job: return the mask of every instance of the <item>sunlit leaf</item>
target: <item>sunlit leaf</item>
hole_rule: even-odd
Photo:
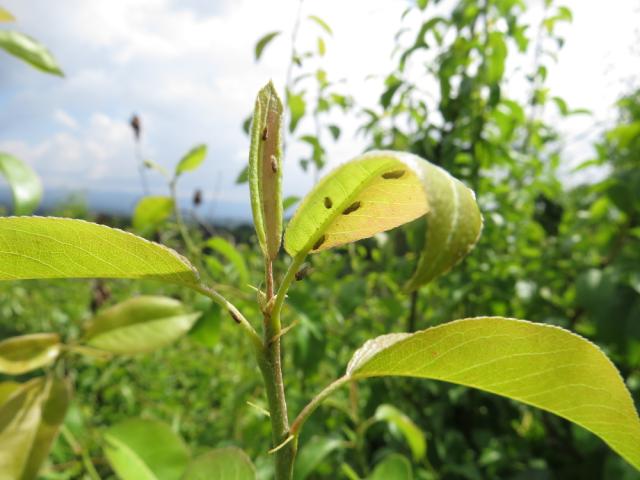
[[[425,457],[426,451],[426,442],[424,434],[420,428],[408,417],[402,412],[392,405],[384,404],[377,407],[374,418],[380,421],[384,421],[388,423],[398,430],[405,438],[410,447],[414,460],[418,461]]]
[[[287,99],[288,106],[290,114],[289,131],[294,132],[298,124],[301,119],[305,114],[306,108],[306,103],[304,97],[302,93],[298,94],[290,93]]]
[[[312,21],[314,22],[321,27],[324,31],[330,35],[334,34],[330,26],[323,20],[319,17],[315,15],[309,15],[308,18]]]
[[[36,479],[41,468],[47,458],[61,426],[64,421],[69,405],[71,398],[71,391],[70,387],[66,381],[58,379],[52,379],[46,387],[46,393],[43,399],[41,410],[41,417],[28,459],[25,466],[25,470],[21,478],[24,480],[31,479]]]
[[[278,31],[275,31],[269,33],[265,35],[259,39],[255,46],[255,60],[258,61],[261,57],[267,45],[282,32]]]
[[[207,240],[206,245],[228,260],[233,266],[238,276],[241,283],[245,284],[249,283],[249,272],[243,255],[237,250],[235,246],[223,238],[221,237],[214,237]]]
[[[275,258],[280,248],[282,233],[282,155],[281,144],[283,105],[273,85],[270,81],[257,95],[251,131],[251,142],[249,162],[249,179],[253,217],[256,231],[260,245],[265,256],[271,259]]]
[[[145,232],[155,229],[163,222],[171,216],[174,207],[174,203],[172,198],[164,196],[148,196],[142,198],[137,204],[134,211],[132,221],[133,227],[137,230]]]
[[[10,338],[0,341],[0,373],[15,375],[23,374],[32,370],[46,366],[50,364],[56,359],[60,352],[61,347],[60,338],[57,334],[45,333],[40,334],[33,334]]]
[[[15,21],[15,17],[8,11],[4,8],[0,6],[0,22],[11,22]]]
[[[411,464],[404,456],[397,454],[391,454],[378,464],[376,466],[369,480],[412,480],[413,476]]]
[[[234,447],[226,447],[212,450],[194,459],[189,465],[181,480],[256,480],[256,475],[255,469],[251,461],[248,457],[241,449]]]
[[[176,340],[190,330],[201,313],[189,313],[180,301],[166,297],[154,296],[141,296],[120,303],[101,312],[90,321],[86,330],[84,342],[89,346],[117,354],[133,354],[151,351],[166,345]]]
[[[204,143],[196,146],[186,153],[177,165],[175,172],[176,176],[178,176],[185,172],[191,171],[196,169],[202,164],[206,157],[207,153],[207,147]]]
[[[189,262],[172,250],[123,231],[80,220],[45,217],[9,217],[0,219],[0,280],[38,279],[47,278],[149,278],[192,286],[198,284],[198,274]]]
[[[577,424],[599,436],[632,465],[640,469],[640,423],[633,401],[616,368],[597,346],[577,335],[554,326],[496,317],[486,317],[455,321],[412,334],[388,334],[369,341],[353,355],[346,372],[353,379],[394,375],[435,379],[477,388],[523,402],[556,414]]]
[[[12,55],[22,60],[36,68],[44,72],[62,76],[64,75],[51,53],[40,43],[36,40],[28,36],[18,32],[5,30],[0,30],[0,47]]]
[[[137,419],[131,419],[120,423],[106,430],[103,436],[105,441],[105,454],[111,466],[121,480],[180,480],[189,460],[188,450],[182,439],[177,435],[166,425],[156,421]]]
[[[0,174],[5,177],[12,190],[14,213],[17,215],[30,215],[38,206],[42,197],[42,186],[39,177],[29,165],[11,155],[0,152]]]
[[[362,239],[409,222],[426,214],[429,224],[424,250],[415,273],[406,288],[413,290],[447,271],[468,253],[479,237],[482,220],[473,192],[442,169],[414,155],[389,151],[372,151],[340,166],[322,179],[301,203],[285,231],[285,250],[293,256],[310,252],[316,252]]]
[[[324,437],[314,437],[304,444],[298,455],[294,471],[294,480],[305,480],[328,455],[332,452],[343,447],[345,443],[340,439]]]
[[[283,210],[286,211],[292,207],[297,203],[300,201],[300,197],[296,196],[287,196],[283,201]]]

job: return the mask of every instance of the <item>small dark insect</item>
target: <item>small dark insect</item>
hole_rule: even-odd
[[[134,134],[136,140],[139,140],[141,131],[141,122],[139,116],[135,114],[131,117],[130,122],[130,124],[133,130]]]
[[[237,313],[233,310],[229,309],[229,313],[232,318],[236,323],[240,324],[241,322],[240,318]]]
[[[313,272],[313,268],[308,264],[304,264],[301,269],[297,272],[296,271],[295,277],[296,281],[301,281],[306,278]]]
[[[361,203],[360,201],[356,201],[346,208],[342,213],[343,215],[347,215],[357,210],[361,207]]]
[[[324,204],[325,208],[329,209],[332,208],[332,201],[330,197],[325,197],[324,200]]]
[[[312,249],[315,250],[319,249],[324,243],[326,239],[326,235],[322,235],[316,242],[313,246]]]
[[[382,178],[387,179],[396,179],[400,178],[405,174],[405,170],[397,170],[388,172],[382,174]]]
[[[263,141],[266,141],[268,138],[268,128],[266,127],[265,126],[262,132],[262,136],[261,137]]]
[[[202,201],[202,191],[199,189],[197,189],[194,193],[192,201],[194,206],[198,206],[201,205]]]
[[[272,155],[270,160],[271,168],[273,173],[277,173],[278,169],[278,166],[276,157],[273,155]]]

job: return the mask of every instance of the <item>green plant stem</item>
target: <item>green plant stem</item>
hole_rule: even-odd
[[[174,213],[180,234],[189,252],[194,258],[199,259],[200,253],[196,247],[187,229],[181,212],[177,195],[176,182],[178,178],[173,178],[169,183],[170,192],[173,200],[174,209]]]
[[[310,416],[319,406],[322,402],[326,398],[339,388],[352,380],[349,376],[343,376],[330,384],[308,403],[298,415],[292,424],[290,430],[290,434],[296,436],[298,435],[303,425]]]
[[[61,435],[69,445],[75,454],[80,456],[83,464],[87,473],[92,480],[101,480],[100,476],[96,470],[87,452],[77,440],[70,430],[63,424],[60,428]]]
[[[259,365],[265,384],[272,428],[272,437],[275,459],[275,480],[291,480],[293,473],[293,468],[297,447],[296,441],[284,443],[290,438],[288,413],[282,372],[281,353],[281,331],[280,312],[282,301],[276,309],[278,298],[274,298],[273,262],[269,259],[265,259],[265,277],[267,305],[275,301],[273,309],[265,308],[264,313],[264,331],[263,354],[257,356]],[[284,296],[286,289],[282,291],[283,284],[280,289]]]
[[[296,275],[303,263],[306,257],[306,252],[300,254],[293,258],[278,290],[271,313],[272,318],[280,325],[280,316],[286,295]]]

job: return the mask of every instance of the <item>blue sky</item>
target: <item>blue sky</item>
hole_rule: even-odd
[[[115,199],[138,195],[141,189],[135,163],[133,140],[128,121],[133,111],[139,113],[144,121],[144,155],[170,168],[193,144],[203,142],[209,145],[209,156],[201,172],[183,177],[185,196],[198,187],[204,190],[209,201],[217,199],[217,217],[250,215],[247,188],[234,186],[234,179],[246,161],[248,142],[239,125],[250,111],[256,90],[270,78],[281,88],[286,72],[290,31],[298,2],[294,0],[126,0],[2,0],[2,4],[19,19],[14,27],[43,41],[56,56],[66,74],[65,79],[43,75],[0,52],[0,150],[11,152],[29,162],[43,177],[45,189],[116,193]],[[590,155],[589,141],[614,118],[612,104],[640,68],[640,57],[632,49],[639,38],[640,8],[634,0],[619,0],[609,3],[568,1],[576,21],[564,31],[567,41],[558,65],[550,72],[549,83],[553,94],[565,97],[573,107],[590,107],[596,117],[577,119],[559,125],[568,136],[567,158],[581,160]],[[390,70],[393,40],[406,0],[306,0],[303,14],[319,14],[331,24],[335,33],[328,45],[325,67],[334,78],[347,78],[346,88],[363,104],[374,102],[381,89],[381,81],[364,80],[368,74],[383,74]],[[357,119],[340,119],[346,130],[341,142],[329,151],[330,164],[337,164],[361,152],[364,142],[354,136]],[[296,163],[303,147],[289,149],[284,184],[286,194],[303,194],[311,185],[311,178],[300,171]],[[271,30],[285,30],[258,65],[253,60],[253,46],[257,38]],[[302,30],[300,42],[314,42],[317,35],[310,26]],[[162,179],[151,175],[153,192],[163,193]],[[541,2],[532,1],[532,19]]]

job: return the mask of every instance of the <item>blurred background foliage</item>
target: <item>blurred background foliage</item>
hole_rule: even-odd
[[[285,147],[295,141],[308,145],[309,155],[298,160],[316,179],[325,165],[326,145],[342,134],[333,110],[361,121],[360,133],[371,147],[411,151],[446,169],[475,190],[484,216],[484,232],[475,250],[452,272],[408,297],[400,289],[411,273],[426,224],[419,222],[349,246],[313,256],[309,277],[293,285],[282,321],[295,327],[284,337],[284,370],[291,411],[297,411],[319,390],[342,373],[351,354],[368,338],[391,331],[414,331],[454,319],[482,315],[512,316],[571,328],[598,344],[615,362],[638,404],[640,393],[640,91],[630,91],[617,103],[618,122],[594,144],[595,157],[582,159],[576,170],[598,170],[594,180],[569,188],[558,172],[563,163],[562,138],[544,113],[551,109],[558,118],[590,114],[553,95],[544,84],[563,43],[556,26],[572,20],[570,9],[547,0],[539,25],[525,23],[526,2],[514,0],[456,0],[444,11],[423,0],[407,7],[406,16],[419,15],[422,20],[417,30],[402,22],[398,28],[395,68],[381,82],[378,105],[360,106],[321,65],[331,27],[318,17],[299,18],[294,33],[285,98],[289,121]],[[134,416],[162,420],[198,451],[214,446],[241,445],[257,463],[262,478],[269,477],[269,423],[260,408],[265,406],[263,389],[247,343],[228,316],[192,292],[155,283],[94,280],[0,283],[0,337],[53,330],[70,341],[82,334],[82,326],[96,311],[140,294],[160,294],[176,297],[204,314],[186,338],[153,353],[109,360],[71,357],[59,365],[73,381],[75,397],[42,479],[86,478],[88,457],[102,478],[115,478],[102,452],[104,428]],[[632,479],[638,474],[597,438],[553,415],[492,395],[442,383],[397,378],[372,380],[335,395],[311,418],[303,432],[298,478],[392,478],[388,472],[410,471],[415,479]],[[199,223],[197,216],[187,216],[187,238],[181,230],[180,211],[169,208],[147,221],[138,220],[135,231],[174,247],[205,267],[214,282],[228,284],[225,290],[248,318],[259,318],[255,291],[247,286],[260,286],[262,262],[251,228],[230,229]],[[95,216],[73,198],[56,213],[130,229],[130,220]],[[526,87],[511,99],[505,88],[505,63],[514,58],[533,60],[515,73]],[[313,48],[296,43],[296,30],[307,22],[321,32]],[[281,33],[272,31],[257,41],[256,60]],[[313,131],[298,131],[299,120],[312,117]]]

